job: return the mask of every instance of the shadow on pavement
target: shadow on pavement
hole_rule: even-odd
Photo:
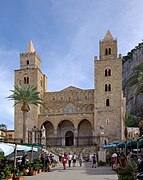
[[[88,163],[84,163],[84,165],[85,173],[89,175],[116,175],[116,172],[113,171],[111,166],[98,166],[100,167],[97,166],[96,168],[92,168],[92,163],[90,162],[86,162]]]

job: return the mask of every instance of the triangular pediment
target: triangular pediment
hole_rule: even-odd
[[[82,89],[72,86],[70,86],[66,88],[60,91],[77,91],[82,90]]]

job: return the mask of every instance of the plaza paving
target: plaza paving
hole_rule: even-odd
[[[91,163],[86,163],[82,166],[84,167],[78,167],[80,166],[68,168],[65,170],[64,171],[61,165],[62,164],[57,164],[59,165],[55,168],[50,171],[52,172],[43,172],[35,176],[29,176],[25,177],[25,180],[49,180],[47,179],[52,180],[118,180],[116,173],[112,171],[111,167],[103,167],[91,168]]]

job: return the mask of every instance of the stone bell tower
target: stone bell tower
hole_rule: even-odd
[[[37,91],[40,92],[40,96],[43,97],[44,92],[46,91],[47,83],[47,77],[42,73],[40,69],[40,65],[41,61],[40,58],[36,52],[33,44],[31,40],[25,53],[21,53],[20,56],[20,68],[19,70],[15,70],[15,84],[20,84],[27,87],[29,86],[33,86],[37,87]],[[30,110],[27,114],[26,123],[26,141],[28,137],[28,130],[30,130],[34,127],[33,126],[37,127],[38,125],[38,114],[42,113],[41,112],[41,106],[38,106],[30,105]],[[15,137],[16,138],[22,139],[23,135],[23,115],[21,109],[21,105],[17,104],[15,107],[14,117],[14,121]]]
[[[121,55],[118,56],[117,39],[114,39],[110,32],[111,31],[108,31],[105,36],[103,40],[101,40],[99,44],[100,48],[100,53],[99,60],[96,56],[95,59],[95,89],[94,110],[94,126],[96,134],[104,133],[104,135],[108,137],[108,141],[120,140],[123,139],[123,120],[125,113],[125,98],[123,98],[122,87],[122,62]]]

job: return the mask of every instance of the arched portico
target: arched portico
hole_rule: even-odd
[[[83,121],[82,119],[78,125],[78,145],[80,145],[91,144],[92,142],[92,126],[91,122],[86,119],[83,119]]]
[[[67,145],[67,146],[74,145],[74,139],[73,141],[74,135],[74,125],[71,121],[67,120],[65,120],[61,121],[58,125],[57,130],[57,137],[61,138],[62,142],[61,144],[64,146]]]
[[[47,145],[52,145],[53,144],[54,134],[54,128],[53,124],[49,121],[46,121],[42,124],[41,129],[43,125],[45,129],[46,146]]]
[[[65,134],[65,146],[73,146],[74,144],[74,135],[72,131],[67,131]]]

